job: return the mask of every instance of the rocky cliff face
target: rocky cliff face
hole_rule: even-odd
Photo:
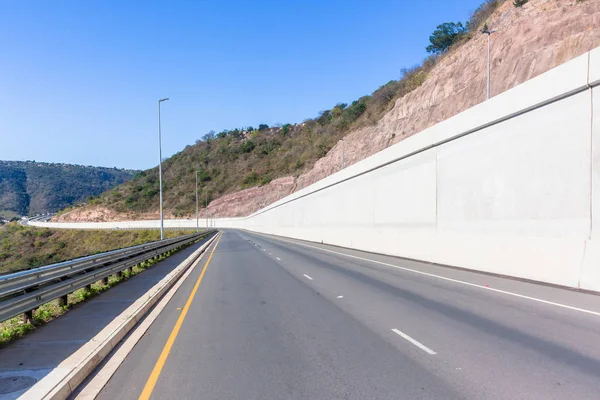
[[[491,55],[492,63],[491,96],[496,95],[526,81],[600,45],[600,0],[531,0],[520,8],[515,8],[511,0],[504,2],[488,20],[488,27],[498,31],[492,35]],[[347,166],[363,159],[485,100],[487,69],[487,36],[477,35],[440,58],[422,85],[407,95],[397,100],[393,108],[375,125],[349,132],[345,138],[345,162]],[[230,217],[247,215],[295,191],[303,188],[339,170],[341,157],[341,144],[334,147],[308,171],[298,177],[288,177],[277,179],[264,186],[247,189],[224,196],[210,203],[208,209],[202,211],[202,217],[206,213],[216,217]],[[65,214],[62,220],[73,220],[78,217],[75,210],[73,215]]]
[[[285,177],[274,180],[268,184],[263,186],[250,188],[227,195],[215,200],[209,204],[208,213],[215,217],[246,216],[294,192],[296,184],[294,177]]]
[[[515,8],[511,1],[507,1],[490,17],[488,28],[498,30],[492,35],[491,56],[491,96],[501,93],[600,45],[600,0],[590,0],[582,2],[563,0],[532,0],[520,8]],[[345,161],[348,166],[383,149],[463,111],[485,100],[487,69],[487,37],[480,34],[442,58],[431,72],[422,86],[396,101],[394,108],[381,119],[378,124],[349,133],[345,139]],[[342,148],[338,145],[316,163],[313,169],[298,178],[297,189],[305,187],[337,171]]]

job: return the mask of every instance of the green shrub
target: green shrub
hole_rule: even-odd
[[[208,134],[203,135],[202,140],[206,142],[209,142],[215,138],[215,132],[212,130],[207,133]]]
[[[279,145],[279,143],[273,140],[266,140],[261,146],[260,150],[261,154],[266,155],[268,155],[274,151]]]
[[[525,4],[528,3],[529,0],[514,0],[513,3],[514,7],[518,7],[517,8],[521,7]]]
[[[196,172],[198,179],[199,182],[207,182],[211,181],[212,177],[211,176],[206,170],[201,168]]]
[[[478,7],[473,13],[466,24],[467,29],[472,32],[478,31],[479,29],[487,20],[498,7],[502,4],[504,0],[487,0]]]
[[[318,153],[317,154],[319,158],[321,158],[325,156],[329,150],[330,148],[324,139],[321,139],[317,144]]]
[[[252,140],[246,140],[241,144],[240,149],[242,153],[249,153],[253,151],[256,146]]]
[[[343,115],[347,120],[347,121],[351,123],[357,119],[366,111],[367,107],[364,100],[359,100],[353,102],[349,107],[345,109]]]
[[[272,178],[268,175],[264,175],[260,180],[260,185],[265,185],[269,183],[270,183],[271,179]]]
[[[248,174],[245,177],[243,181],[244,185],[249,186],[253,186],[257,184],[259,180],[259,176],[257,172],[253,171]]]
[[[52,235],[52,231],[49,229],[42,228],[35,231],[35,235],[38,237],[46,238]]]
[[[142,196],[145,198],[152,198],[158,194],[159,193],[159,189],[154,187],[148,187],[150,188],[145,188],[142,192]]]
[[[240,129],[236,128],[228,132],[228,136],[229,136],[235,139],[239,139],[243,137],[243,133]]]
[[[379,107],[385,108],[389,103],[389,102],[395,98],[400,82],[396,81],[391,81],[386,84],[382,86],[373,93],[372,98],[374,102],[378,104]]]
[[[318,123],[323,126],[327,124],[328,124],[331,119],[331,111],[329,110],[326,110],[319,112],[319,116],[317,119],[317,123]]]
[[[461,22],[453,23],[455,22],[446,22],[438,25],[432,34],[429,39],[431,44],[425,48],[428,53],[439,54],[445,52],[465,34],[467,30],[462,24]]]
[[[35,268],[43,265],[40,259],[36,257],[29,257],[25,259],[28,268]]]
[[[131,209],[135,207],[138,197],[134,195],[131,195],[126,198],[125,203],[126,206]]]

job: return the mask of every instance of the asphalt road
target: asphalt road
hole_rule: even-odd
[[[600,399],[600,296],[582,293],[378,255],[236,231],[224,231],[153,388],[151,399],[225,399],[229,400],[312,399]],[[143,391],[202,270],[199,264],[101,392],[100,399],[137,399]]]

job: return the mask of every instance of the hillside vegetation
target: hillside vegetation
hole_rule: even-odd
[[[123,231],[101,230],[63,230],[42,228],[26,227],[16,223],[11,223],[0,227],[0,274],[19,271],[64,261],[75,258],[159,240],[161,235],[158,230]],[[166,230],[165,234],[167,238],[190,233],[190,231]]]
[[[288,124],[272,127],[262,124],[258,128],[248,127],[209,133],[163,163],[164,206],[167,214],[177,217],[192,215],[195,209],[195,175],[198,170],[200,201],[202,205],[224,195],[246,188],[268,184],[273,179],[286,176],[297,176],[313,167],[316,161],[323,157],[350,131],[375,124],[393,107],[396,100],[410,93],[424,83],[433,67],[448,50],[469,40],[491,14],[504,1],[492,0],[482,4],[465,24],[451,23],[440,25],[430,38],[432,45],[426,49],[432,54],[419,66],[404,70],[401,80],[392,80],[372,93],[349,104],[340,103],[327,110],[321,111],[317,117],[297,124]],[[90,201],[88,206],[99,206],[125,214],[132,218],[140,214],[156,212],[158,208],[158,169],[154,168],[137,174],[131,181],[115,188]]]
[[[95,196],[107,190],[132,178],[137,171],[119,169],[27,161],[23,162],[15,161],[0,161],[0,215],[8,219],[18,215],[33,215],[41,213],[54,212],[72,204],[82,201],[91,196]]]

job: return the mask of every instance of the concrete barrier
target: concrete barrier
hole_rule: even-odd
[[[238,228],[473,269],[584,289],[600,291],[600,87],[600,47],[480,104],[276,202],[245,218],[216,219],[213,226]],[[195,226],[195,220],[167,222],[167,227],[178,224]]]

